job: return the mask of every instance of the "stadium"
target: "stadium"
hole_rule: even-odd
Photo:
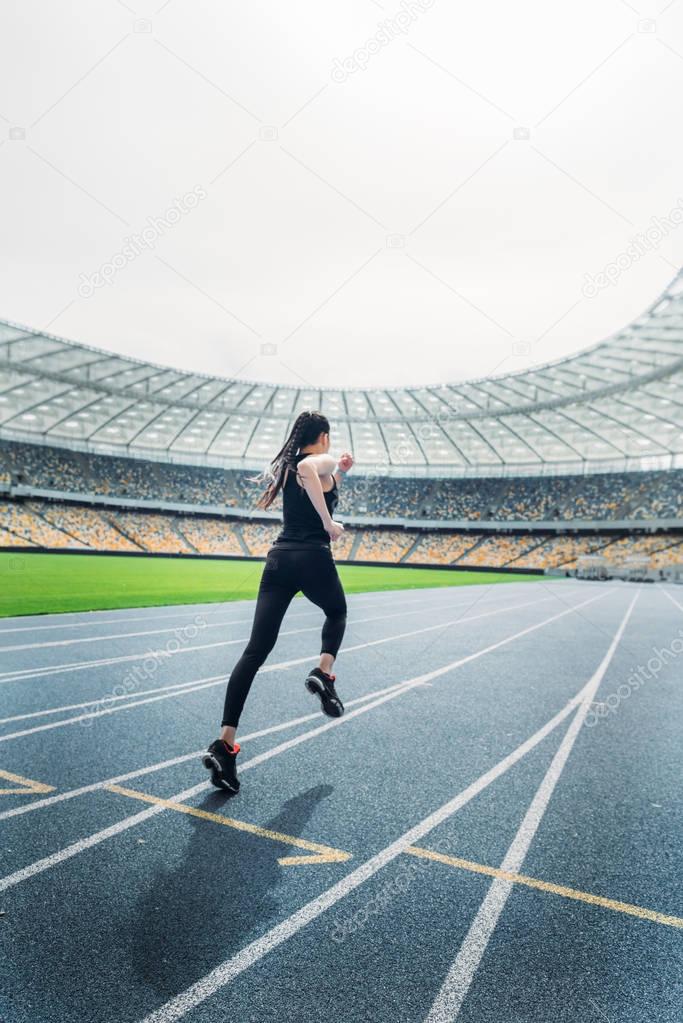
[[[517,374],[433,388],[382,390],[315,391],[193,375],[116,356],[5,323],[0,326],[0,373],[0,485],[9,499],[0,508],[0,540],[6,549],[68,550],[262,558],[278,533],[279,512],[255,512],[258,486],[251,481],[282,443],[301,409],[319,408],[333,421],[335,450],[358,450],[357,471],[344,490],[345,537],[335,552],[340,562],[598,574],[605,578],[677,579],[683,565],[683,274],[679,276],[640,318],[604,342],[561,361]]]
[[[674,200],[683,7],[479,5],[455,9],[420,0],[284,7],[105,1],[3,13],[0,112],[4,277],[0,282],[0,898],[0,1023],[605,1023],[681,1023],[682,985],[683,321],[682,199]]]

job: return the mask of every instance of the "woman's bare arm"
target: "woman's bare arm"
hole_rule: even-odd
[[[324,528],[329,534],[332,539],[337,539],[343,532],[343,526],[333,521],[326,504],[321,481],[321,475],[331,475],[335,465],[334,459],[326,454],[308,456],[299,462],[297,469],[305,490],[321,519]]]
[[[331,456],[327,454],[310,454],[300,461],[298,465],[299,470],[303,466],[310,466],[314,468],[318,476],[327,476],[333,474],[336,464],[335,459]]]

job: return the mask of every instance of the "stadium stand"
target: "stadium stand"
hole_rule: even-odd
[[[564,534],[549,537],[539,546],[529,550],[514,562],[514,568],[533,568],[544,569],[561,568],[570,569],[575,567],[578,558],[601,550],[607,546],[613,538],[608,534],[602,534],[583,536]]]
[[[610,566],[621,566],[630,558],[641,556],[655,569],[683,562],[683,534],[664,530],[652,535],[637,532],[638,524],[683,518],[683,471],[671,471],[572,477],[421,481],[395,478],[347,478],[342,488],[341,514],[383,513],[385,521],[400,517],[404,528],[349,526],[334,551],[337,560],[493,568],[574,569],[578,559],[599,552]],[[247,473],[82,454],[40,446],[0,442],[0,462],[5,479],[23,492],[40,491],[41,497],[11,498],[0,505],[0,546],[104,551],[263,557],[280,529],[277,521],[245,521],[240,515],[251,513],[260,490]],[[632,531],[551,534],[543,531],[494,531],[507,522],[553,522],[559,526],[586,521],[606,524],[614,520],[633,523]],[[487,524],[487,532],[416,529],[425,516]],[[189,506],[199,512],[213,503],[238,519],[133,506],[144,501]],[[111,499],[125,500],[132,508],[110,507]]]
[[[176,521],[176,527],[189,545],[192,550],[200,554],[211,555],[221,555],[244,556],[247,552],[240,542],[238,531],[239,526],[223,519],[179,517]]]
[[[356,560],[367,561],[400,562],[414,543],[414,538],[404,531],[364,529],[354,557]]]
[[[351,557],[351,553],[360,531],[348,526],[345,530],[344,536],[334,544],[334,555],[336,560],[349,560]]]
[[[54,526],[38,513],[20,503],[12,502],[0,503],[0,524],[5,532],[9,534],[14,538],[18,538],[22,545],[28,545],[52,549],[70,548],[83,549],[87,547],[85,543]]]
[[[142,548],[119,530],[103,515],[94,509],[86,506],[74,506],[44,501],[31,501],[24,506],[50,523],[62,532],[76,540],[88,548],[96,550],[125,551],[138,551]]]
[[[9,548],[32,547],[36,546],[31,541],[19,535],[14,534],[3,528],[0,528],[0,547]],[[0,515],[2,511],[2,509],[0,505]]]
[[[141,549],[156,553],[168,553],[187,554],[194,552],[185,538],[175,529],[174,517],[151,513],[137,514],[129,512],[109,512],[107,516],[108,520]]]
[[[679,553],[676,549],[679,545],[683,537],[673,534],[664,533],[652,536],[632,536],[623,537],[612,542],[604,549],[603,553],[609,565],[620,565],[630,558],[637,557],[644,557],[650,561],[657,553],[665,556],[660,562],[666,562],[665,551],[669,551],[674,560]]]
[[[405,559],[405,563],[420,564],[453,564],[478,542],[478,534],[444,533],[428,532],[421,534],[416,544]]]
[[[241,527],[241,533],[248,548],[253,556],[264,557],[277,536],[280,528],[278,524],[248,523],[244,523]]]
[[[648,557],[649,567],[655,569],[662,569],[676,565],[683,566],[683,540],[678,535],[669,545],[652,553]]]
[[[342,487],[340,510],[345,515],[368,515],[414,520],[508,521],[643,520],[662,518],[683,518],[683,470],[537,478],[519,477],[504,479],[446,479],[430,480],[349,476]],[[93,455],[33,445],[0,442],[0,465],[4,474],[17,486],[77,495],[95,495],[149,501],[166,501],[198,507],[209,505],[253,511],[261,489],[251,473]]]
[[[540,537],[531,534],[526,536],[490,535],[485,537],[458,560],[458,564],[475,567],[482,566],[506,566],[518,559],[534,547],[538,546]]]
[[[240,495],[237,489],[236,477],[245,475],[226,471],[152,461],[94,455],[43,446],[2,442],[0,446],[0,468],[16,484],[35,488],[80,494],[92,494],[125,498],[166,500],[194,505],[216,504],[231,507],[239,505]],[[247,489],[252,485],[245,483]]]
[[[32,547],[49,550],[85,550],[263,558],[279,531],[280,523],[230,520],[215,516],[122,510],[36,499],[24,501],[7,501],[0,504],[0,548]],[[652,534],[601,532],[579,535],[566,533],[550,534],[543,530],[520,532],[462,532],[381,528],[361,528],[350,526],[334,548],[336,560],[433,565],[455,565],[474,568],[574,569],[579,558],[599,553],[608,565],[617,568],[636,556],[644,559],[652,569],[683,563],[683,532],[663,531]]]

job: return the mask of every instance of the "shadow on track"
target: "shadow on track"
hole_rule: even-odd
[[[297,853],[291,847],[187,815],[185,819],[190,834],[182,862],[170,870],[160,872],[137,904],[132,925],[132,972],[138,980],[167,998],[181,991],[272,925],[280,905],[272,893],[279,883],[281,871],[291,869],[278,865],[278,857]],[[300,835],[319,802],[334,792],[331,785],[317,785],[286,801],[280,812],[263,825],[266,829],[294,836]],[[200,805],[201,809],[230,816],[231,798],[217,792],[209,794]]]

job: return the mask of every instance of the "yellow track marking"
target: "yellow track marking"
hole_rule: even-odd
[[[0,770],[0,778],[2,778],[17,783],[19,787],[5,788],[0,788],[0,794],[7,794],[16,793],[28,795],[29,794],[46,793],[55,791],[54,787],[4,770]]]
[[[341,862],[349,859],[351,854],[334,848],[266,829],[194,807],[112,784],[107,786],[107,790],[135,799],[150,803],[249,833],[267,839],[311,851],[315,855],[282,857],[277,860],[282,865],[303,865],[322,863]]]
[[[637,917],[661,924],[683,929],[683,918],[665,914],[634,905],[607,898],[511,872],[425,849],[411,846],[406,848],[405,852],[418,857],[429,859],[464,870],[505,880],[547,892]]]

